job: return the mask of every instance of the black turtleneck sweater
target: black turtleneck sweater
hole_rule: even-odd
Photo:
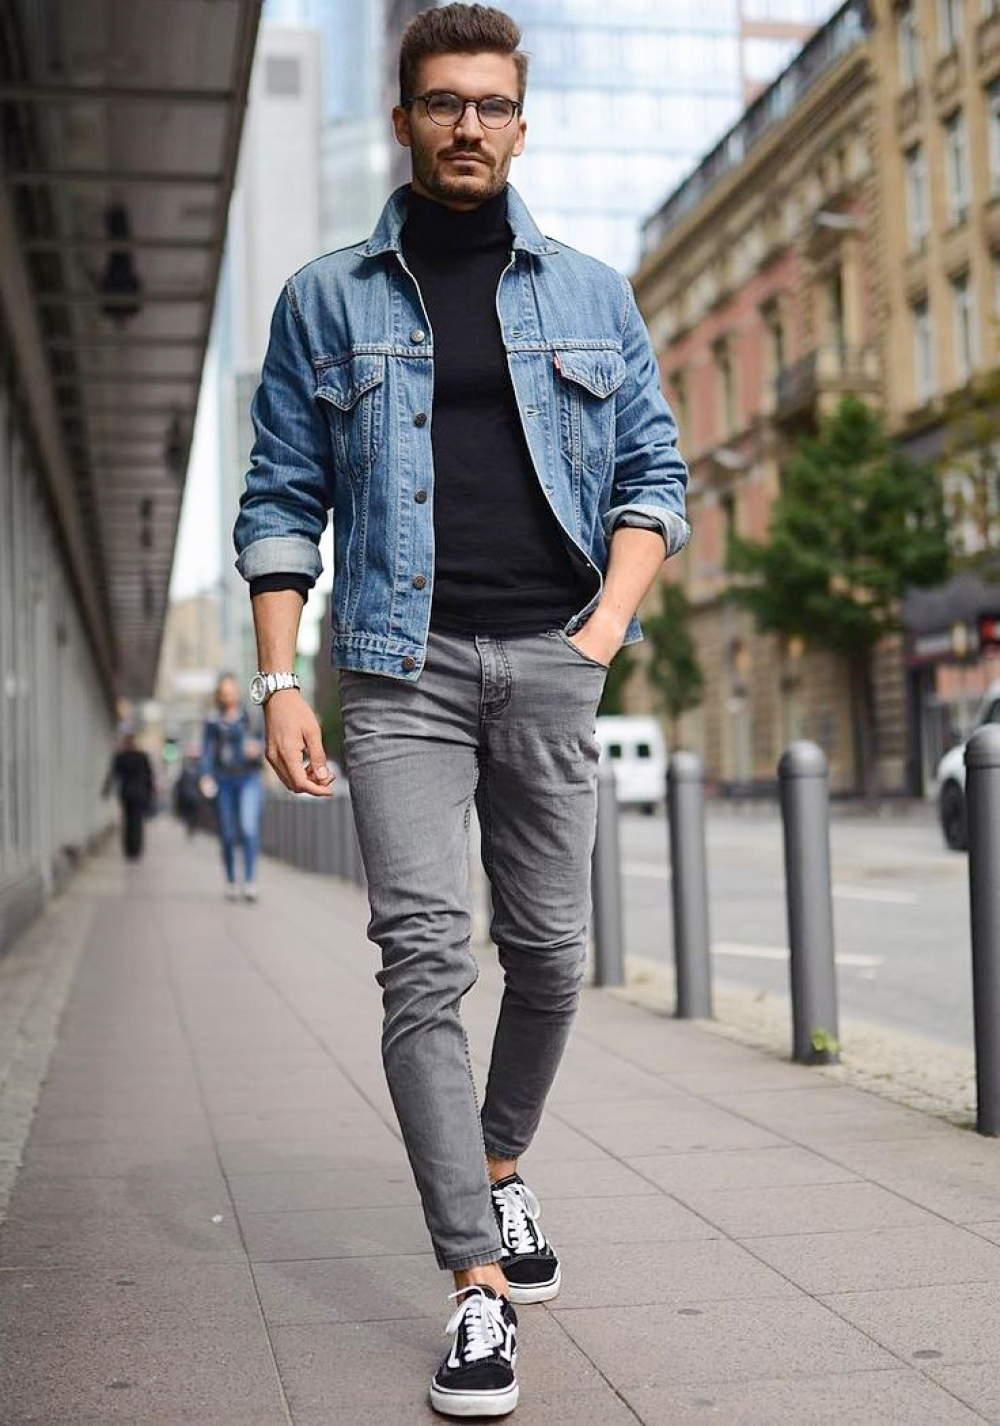
[[[411,192],[402,238],[404,258],[420,289],[433,336],[434,388],[431,429],[434,470],[435,566],[431,626],[445,632],[502,636],[533,633],[565,624],[592,596],[584,563],[575,560],[538,482],[525,439],[502,340],[496,300],[501,275],[511,260],[506,190],[471,212],[457,212]],[[305,576],[272,574],[251,581],[250,594],[294,586],[306,597],[312,582]]]
[[[590,597],[535,474],[525,439],[502,340],[496,300],[501,275],[510,262],[511,242],[505,190],[471,212],[457,212],[411,192],[403,236],[403,255],[420,288],[434,341],[434,391],[431,432],[434,467],[435,581],[431,627],[454,633],[504,635],[527,634],[564,624]]]

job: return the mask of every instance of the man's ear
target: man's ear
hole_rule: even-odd
[[[392,123],[397,143],[404,147],[409,148],[412,144],[412,139],[409,110],[398,105],[393,108],[391,115]]]
[[[524,119],[520,119],[518,125],[518,133],[512,151],[513,156],[518,156],[523,152],[525,145],[527,124]]]

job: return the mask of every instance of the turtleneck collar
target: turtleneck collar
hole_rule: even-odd
[[[405,240],[420,249],[460,251],[482,250],[508,244],[512,235],[507,216],[507,191],[506,187],[472,211],[456,211],[436,201],[415,193],[410,187],[407,191],[407,215],[405,225]]]

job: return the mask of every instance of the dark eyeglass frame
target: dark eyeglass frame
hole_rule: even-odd
[[[476,99],[465,99],[451,91],[435,90],[413,96],[404,101],[404,107],[409,107],[418,102],[422,102],[429,119],[440,127],[456,127],[463,121],[467,108],[471,105],[476,109],[477,117],[482,127],[496,131],[504,129],[523,111],[523,102],[511,99],[505,95],[489,95]],[[462,105],[461,112],[452,120],[446,120],[434,117],[430,110],[430,101],[443,98],[451,98]],[[488,122],[484,117],[480,106],[487,102],[499,100],[513,107],[509,117],[499,124]]]

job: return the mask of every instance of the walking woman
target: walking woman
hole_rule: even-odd
[[[236,843],[241,841],[243,856],[243,897],[250,902],[258,899],[255,873],[258,850],[262,794],[260,773],[263,753],[262,741],[241,701],[238,682],[234,676],[225,673],[219,679],[215,694],[216,711],[205,721],[200,766],[200,785],[204,796],[215,799],[228,899],[237,900],[239,895],[236,871]]]

